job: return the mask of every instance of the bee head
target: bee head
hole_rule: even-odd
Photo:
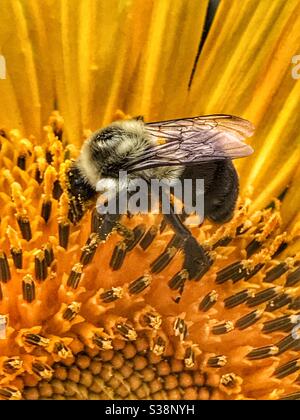
[[[127,134],[125,129],[120,126],[110,125],[94,133],[91,137],[89,141],[89,147],[90,159],[94,166],[98,171],[97,175],[101,174],[102,175],[107,174],[112,175],[113,170],[112,166],[117,162],[118,150],[120,146],[124,141]]]
[[[95,188],[95,186],[101,177],[113,177],[117,178],[121,168],[126,166],[129,161],[142,153],[149,144],[143,122],[136,120],[125,120],[115,122],[108,126],[94,132],[86,141],[83,145],[81,151],[78,161],[78,165],[81,171]]]
[[[149,144],[143,121],[137,120],[125,120],[123,121],[118,121],[93,133],[83,144],[79,156],[70,169],[68,174],[69,186],[68,190],[70,199],[70,220],[75,223],[83,217],[84,210],[98,192],[109,190],[111,185],[114,185],[119,180],[119,172],[129,162],[133,159],[142,154]],[[98,181],[102,182],[101,186]]]
[[[75,161],[68,171],[67,175],[68,179],[69,210],[68,217],[70,221],[74,224],[81,220],[86,210],[93,200],[96,194],[96,190],[90,185],[81,173],[77,166]]]

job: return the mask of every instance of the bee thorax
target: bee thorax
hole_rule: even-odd
[[[172,184],[178,181],[178,180],[181,176],[183,172],[184,168],[179,166],[174,166],[170,167],[161,167],[140,171],[135,172],[135,177],[140,177],[144,179],[150,183],[152,179],[163,180],[170,182]]]

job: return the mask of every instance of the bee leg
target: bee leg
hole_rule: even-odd
[[[118,193],[115,197],[111,197],[111,201],[115,200],[115,210],[114,208],[115,213],[104,212],[103,210],[107,211],[107,208],[103,202],[96,206],[96,211],[98,214],[98,218],[100,222],[98,227],[96,231],[99,235],[99,239],[105,241],[112,232],[113,230],[117,230],[121,234],[122,234],[126,237],[130,230],[124,226],[120,222],[121,216],[127,213],[127,210],[119,199]]]
[[[101,240],[105,241],[112,232],[116,227],[118,222],[120,218],[120,214],[112,214],[106,213],[103,217],[100,225],[97,232],[99,236],[100,240]]]
[[[135,116],[131,119],[144,122],[144,116],[142,115],[138,115],[136,116]]]
[[[199,280],[209,269],[213,262],[209,256],[195,238],[191,235],[185,240],[184,247],[185,258],[184,261],[184,268],[188,269],[190,279],[194,279]]]
[[[127,212],[127,218],[130,219],[134,216],[128,209]]]
[[[116,229],[118,233],[126,239],[130,241],[134,239],[134,234],[132,230],[128,228],[124,225],[117,221],[115,225],[115,229]]]
[[[174,213],[174,211],[171,206],[170,214],[164,214],[165,219],[172,227],[177,235],[179,235],[183,240],[184,260],[183,268],[187,270],[189,274],[189,279],[199,279],[210,267],[212,263],[210,258],[203,248],[192,235],[190,231],[184,226],[181,220],[178,215]]]

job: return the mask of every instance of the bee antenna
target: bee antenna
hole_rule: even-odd
[[[144,117],[143,115],[138,115],[136,116],[135,116],[131,119],[135,120],[145,122]]]

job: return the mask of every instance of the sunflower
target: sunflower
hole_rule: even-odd
[[[300,300],[299,183],[300,134],[298,121],[300,82],[293,78],[293,57],[300,53],[300,5],[298,0],[255,0],[210,2],[206,0],[109,0],[2,0],[0,22],[0,74],[7,78],[0,80],[1,101],[0,122],[1,161],[0,194],[1,209],[0,240],[0,399],[299,399]],[[198,280],[190,280],[182,265],[183,258],[178,239],[160,217],[151,214],[124,218],[125,229],[113,232],[105,242],[99,241],[97,230],[100,220],[91,207],[76,226],[69,221],[68,170],[82,143],[92,130],[128,115],[142,115],[149,121],[214,113],[224,113],[242,116],[257,125],[252,142],[255,155],[236,163],[241,183],[240,199],[232,221],[220,226],[205,221],[201,228],[193,228],[193,233],[214,261],[209,271]]]

